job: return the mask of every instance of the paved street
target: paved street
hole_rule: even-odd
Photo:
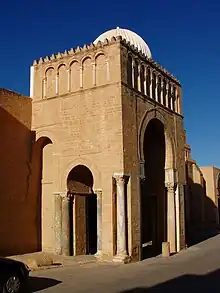
[[[215,237],[188,249],[168,259],[158,258],[128,265],[119,265],[90,263],[81,265],[64,267],[36,272],[31,273],[31,292],[61,292],[65,293],[92,292],[117,293],[130,293],[173,292],[177,293],[182,292],[220,292],[220,235]]]

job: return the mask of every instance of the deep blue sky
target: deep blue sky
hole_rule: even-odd
[[[177,1],[171,0],[133,1],[103,1],[99,0],[91,1],[86,0],[82,1],[72,0],[61,1],[41,0],[35,1],[1,0],[0,35],[0,86],[28,95],[29,91],[29,67],[34,59],[81,45],[92,42],[98,35],[109,29],[117,27],[127,28],[136,32],[148,43],[154,59],[158,61],[165,67],[179,78],[183,87],[183,101],[185,121],[185,127],[187,131],[187,141],[191,144],[193,157],[201,165],[215,165],[220,167],[220,118],[219,114],[220,98],[220,0],[183,0]]]

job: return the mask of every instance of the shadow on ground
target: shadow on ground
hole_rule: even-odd
[[[202,227],[204,228],[199,227],[195,227],[191,226],[193,227],[188,228],[187,238],[188,238],[187,244],[188,246],[192,246],[205,241],[218,235],[219,233],[220,235],[219,229],[215,228],[210,228]]]
[[[220,292],[220,269],[209,274],[200,276],[198,275],[184,275],[180,277],[171,280],[164,283],[159,284],[152,287],[146,288],[134,288],[126,291],[122,291],[119,293],[158,293],[167,292],[172,293],[176,292],[180,293],[185,292],[189,293],[194,292],[198,292],[202,293],[209,292]]]
[[[35,292],[51,287],[55,286],[61,283],[61,281],[55,280],[55,279],[39,277],[30,277],[29,280],[29,292]]]

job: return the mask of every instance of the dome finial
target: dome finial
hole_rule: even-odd
[[[118,25],[116,28],[116,29],[120,29]]]

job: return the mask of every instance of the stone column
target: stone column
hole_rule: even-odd
[[[167,191],[167,237],[168,239],[167,240],[170,244],[170,251],[171,253],[175,253],[176,251],[176,219],[175,200],[175,184],[173,183],[166,183]]]
[[[71,255],[70,254],[70,212],[69,214],[70,208],[70,198],[66,195],[67,196],[63,197],[62,204],[62,255],[67,256]]]
[[[96,63],[94,62],[92,63],[93,73],[93,86],[97,85],[96,84]]]
[[[180,202],[179,197],[181,190],[182,186],[179,185],[181,184],[177,184],[177,186],[175,194],[175,201],[176,217],[176,251],[179,252],[180,250]]]
[[[43,80],[43,98],[46,98],[47,92],[47,80],[46,76]]]
[[[153,87],[152,80],[153,82],[152,75],[153,75],[151,70],[150,86],[150,98],[153,99]]]
[[[110,80],[110,73],[109,62],[110,61],[106,60],[106,64],[107,74],[107,82],[111,81]]]
[[[83,66],[80,66],[80,88],[83,88]]]
[[[103,190],[99,189],[95,191],[97,198],[97,254],[96,252],[95,256],[100,257],[102,256],[102,191]]]
[[[138,91],[141,92],[141,67],[139,63],[138,65],[137,74],[138,74],[137,79],[138,77]]]
[[[62,197],[63,193],[59,192],[55,193],[54,192],[55,198],[55,208],[54,227],[55,245],[55,253],[59,255],[62,254]]]
[[[67,89],[68,87],[68,92],[72,91],[71,90],[71,69],[68,69],[67,72],[68,80]]]
[[[166,106],[168,109],[169,105],[169,101],[168,92],[169,88],[169,84],[167,81],[166,86],[166,100],[165,98],[166,102]]]
[[[144,94],[147,95],[147,87],[146,89],[147,85],[147,79],[146,81],[147,73],[147,69],[148,68],[144,67],[144,71],[143,76],[144,74],[143,78],[144,82]]]
[[[114,178],[116,179],[117,189],[117,252],[115,257],[114,258],[114,262],[119,262],[126,263],[130,261],[130,257],[128,256],[126,244],[126,217],[125,196],[125,188],[128,178],[129,177],[122,174],[114,174]]]
[[[132,86],[134,89],[135,81],[135,64],[133,58],[132,60]]]
[[[156,84],[155,89],[155,101],[158,102],[158,77],[156,73],[155,74],[155,86]]]
[[[171,101],[170,103],[171,105],[170,104],[171,110],[174,110],[173,105],[173,85],[171,82],[170,95],[170,97]]]
[[[56,74],[56,95],[60,94],[59,93],[59,74]]]

